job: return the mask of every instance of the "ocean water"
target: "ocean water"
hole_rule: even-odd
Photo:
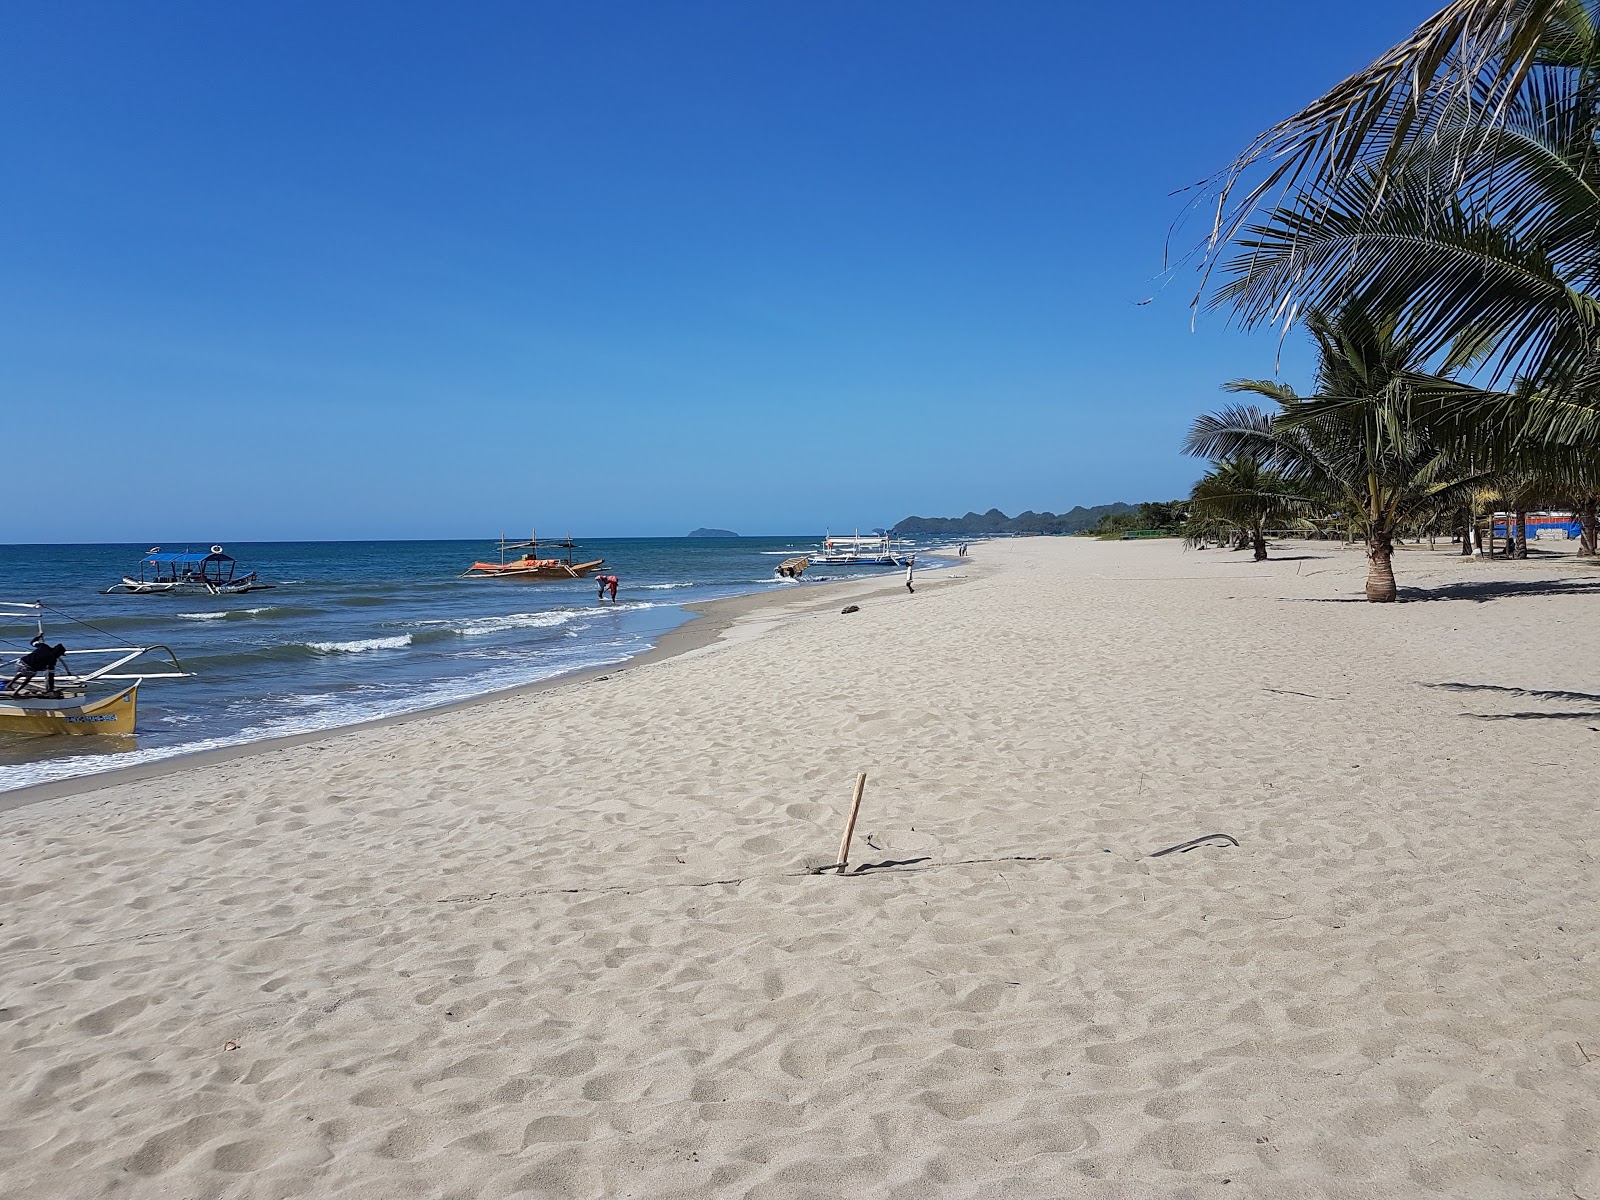
[[[138,732],[129,738],[0,735],[0,791],[142,762],[185,752],[337,727],[368,719],[423,709],[596,666],[620,662],[648,648],[660,634],[691,618],[684,604],[773,588],[794,588],[893,568],[813,568],[802,584],[774,580],[773,567],[785,557],[815,548],[820,537],[597,539],[580,541],[575,561],[602,557],[621,581],[617,604],[598,604],[594,581],[521,581],[457,578],[474,559],[497,560],[499,550],[482,541],[267,543],[229,544],[226,551],[277,588],[228,597],[97,594],[136,569],[145,545],[0,546],[0,601],[44,601],[46,636],[72,647],[161,644],[171,647],[192,679],[147,681],[140,688]],[[0,625],[0,661],[9,675],[34,629],[16,621]],[[210,548],[161,543],[166,551]],[[75,669],[103,661],[84,658]]]

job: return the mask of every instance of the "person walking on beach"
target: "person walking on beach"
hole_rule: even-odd
[[[616,602],[619,579],[614,575],[597,576],[599,587],[597,599],[602,601],[606,598],[608,591],[612,603]]]
[[[915,555],[913,555],[908,559],[905,577],[905,585],[908,593],[914,594],[913,579]]]
[[[6,690],[20,690],[21,686],[30,682],[41,671],[46,672],[46,691],[55,692],[55,677],[58,663],[64,671],[68,669],[63,659],[67,648],[62,644],[51,646],[46,644],[42,635],[36,635],[31,641],[31,649],[19,659],[18,669],[6,686]]]

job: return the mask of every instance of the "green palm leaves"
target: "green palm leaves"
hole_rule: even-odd
[[[1299,523],[1307,506],[1281,474],[1264,467],[1259,460],[1248,454],[1238,454],[1218,460],[1206,475],[1194,485],[1190,500],[1191,520],[1197,521],[1200,527],[1227,527],[1236,530],[1251,543],[1257,561],[1267,558],[1266,529]],[[1251,419],[1262,417],[1251,410]]]
[[[1314,308],[1328,313],[1356,301],[1369,313],[1394,313],[1399,332],[1436,371],[1447,376],[1471,365],[1493,386],[1524,378],[1536,384],[1516,407],[1494,391],[1472,399],[1477,415],[1505,419],[1511,411],[1546,426],[1542,435],[1577,439],[1600,437],[1600,417],[1591,401],[1600,368],[1600,44],[1596,0],[1457,0],[1366,70],[1255,141],[1221,178],[1222,204],[1208,244],[1207,278],[1220,269],[1210,302],[1231,308],[1245,324],[1292,323]],[[1267,182],[1228,209],[1235,187],[1261,169]]]
[[[1438,385],[1438,379],[1416,369],[1417,346],[1397,337],[1393,321],[1373,322],[1352,306],[1331,319],[1313,311],[1305,321],[1319,347],[1317,393],[1306,398],[1273,381],[1241,380],[1225,385],[1229,390],[1260,395],[1276,403],[1274,412],[1239,403],[1195,419],[1184,445],[1186,452],[1223,464],[1248,461],[1272,476],[1286,506],[1335,515],[1366,536],[1370,562],[1367,597],[1379,603],[1397,598],[1391,561],[1394,534],[1407,526],[1472,503],[1474,492],[1492,479],[1491,471],[1476,468],[1460,447],[1437,437],[1411,413],[1414,394]]]
[[[1266,395],[1278,405],[1260,429],[1239,406],[1200,418],[1187,448],[1212,459],[1249,455],[1308,494],[1315,493],[1366,533],[1373,566],[1369,598],[1394,598],[1389,549],[1394,531],[1452,504],[1472,508],[1471,494],[1574,496],[1587,513],[1600,458],[1600,0],[1455,0],[1373,64],[1256,139],[1214,183],[1215,215],[1205,247],[1202,291],[1248,326],[1305,323],[1319,348],[1316,394],[1301,399],[1276,384],[1242,381],[1232,388]]]

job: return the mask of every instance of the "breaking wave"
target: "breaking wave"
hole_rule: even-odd
[[[406,634],[397,636],[338,642],[317,642],[303,643],[308,649],[317,654],[359,653],[376,650],[387,650],[404,649],[412,644],[412,635]]]
[[[559,610],[547,612],[520,613],[472,618],[461,620],[440,619],[406,622],[400,624],[426,630],[428,640],[451,636],[486,636],[521,629],[550,628],[566,624],[584,615],[588,610]]]
[[[283,605],[269,605],[260,607],[199,612],[182,612],[173,614],[177,619],[202,622],[223,620],[236,621],[285,618],[318,614],[320,610],[314,608]]]

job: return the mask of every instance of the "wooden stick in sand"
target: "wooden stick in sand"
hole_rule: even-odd
[[[863,771],[858,774],[851,806],[840,847],[838,858],[838,874],[843,875],[847,870],[849,849],[866,785],[867,773]]]

